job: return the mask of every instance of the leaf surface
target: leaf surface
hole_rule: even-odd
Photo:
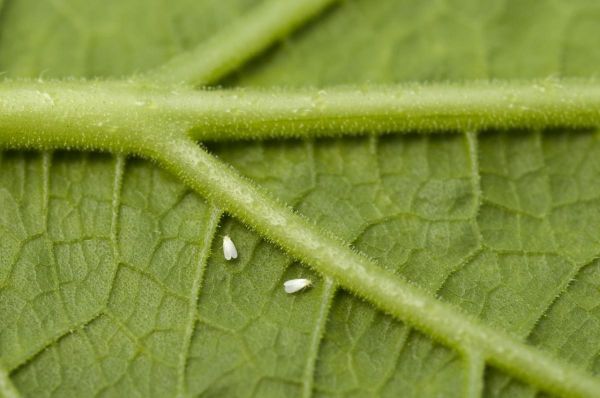
[[[221,214],[166,173],[147,162],[100,154],[3,152],[0,167],[0,254],[0,357],[22,395],[241,396],[398,396],[463,396],[483,381],[488,396],[534,396],[536,390],[491,368],[478,375],[461,356],[312,273],[236,221]],[[597,257],[600,242],[595,233],[600,222],[598,179],[600,149],[595,131],[525,132],[305,140],[212,144],[210,150],[297,210],[391,270],[486,321],[558,356],[566,364],[597,372],[599,327],[595,312],[600,298]],[[327,86],[331,84],[594,75],[600,56],[594,39],[600,10],[594,3],[504,2],[488,5],[477,2],[357,1],[343,3],[226,81],[230,85]],[[115,2],[101,7],[81,2],[14,2],[4,4],[0,51],[3,68],[15,76],[117,76],[151,67],[207,36],[254,5],[250,2],[145,4],[149,15],[139,18],[139,4]],[[283,293],[282,282],[294,277],[311,277],[316,287],[293,297]],[[226,263],[220,249],[223,234],[233,237],[241,257]]]

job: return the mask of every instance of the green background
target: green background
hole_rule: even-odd
[[[0,358],[23,396],[241,396],[300,396],[307,378],[313,379],[315,397],[352,396],[461,397],[470,384],[462,357],[348,293],[326,289],[321,279],[236,221],[224,216],[216,230],[207,202],[156,166],[130,157],[124,163],[111,155],[70,152],[43,153],[7,151],[0,153]],[[600,329],[600,228],[600,144],[596,131],[486,131],[473,143],[463,135],[422,135],[210,144],[208,149],[299,211],[390,269],[493,325],[555,355],[565,362],[599,373]],[[599,73],[600,4],[594,1],[397,1],[344,1],[222,82],[223,86],[318,86],[502,78],[591,77]],[[5,0],[0,13],[0,68],[10,77],[120,77],[145,71],[214,34],[256,5],[256,1],[167,1]],[[537,391],[490,368],[485,372],[485,396],[534,397]],[[293,297],[284,293],[281,284],[291,277],[311,277],[315,287]],[[220,248],[223,234],[231,235],[241,256],[235,262],[225,262]],[[318,350],[311,351],[311,340],[323,333]],[[314,361],[314,373],[304,371]],[[202,264],[212,248],[205,270]]]

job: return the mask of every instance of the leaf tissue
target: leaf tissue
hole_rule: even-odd
[[[0,397],[496,397],[600,397],[600,83],[596,78],[600,70],[600,4],[585,1],[515,0],[481,2],[466,0],[245,0],[162,1],[0,0],[0,217]]]

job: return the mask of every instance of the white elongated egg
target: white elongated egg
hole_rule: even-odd
[[[237,250],[233,242],[229,236],[225,235],[223,238],[223,250],[224,258],[227,260],[236,259],[238,255]]]
[[[312,286],[312,282],[308,279],[304,279],[303,278],[299,279],[294,279],[284,282],[284,289],[286,293],[291,294],[297,292],[306,288]]]

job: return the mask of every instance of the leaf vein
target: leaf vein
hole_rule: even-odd
[[[308,354],[303,375],[302,388],[302,397],[307,398],[312,397],[313,393],[314,380],[316,367],[316,363],[324,333],[333,298],[335,296],[336,286],[333,280],[326,276],[323,280],[323,288],[315,327],[313,330],[308,348]]]
[[[181,351],[179,358],[179,364],[177,374],[177,396],[182,397],[186,395],[185,380],[185,370],[189,356],[189,350],[194,329],[197,320],[196,316],[199,296],[202,285],[204,272],[206,268],[208,259],[211,253],[211,246],[223,211],[210,204],[207,215],[208,219],[205,225],[206,230],[197,262],[197,266],[193,276],[193,280],[190,295],[188,313],[184,333],[184,338]]]

